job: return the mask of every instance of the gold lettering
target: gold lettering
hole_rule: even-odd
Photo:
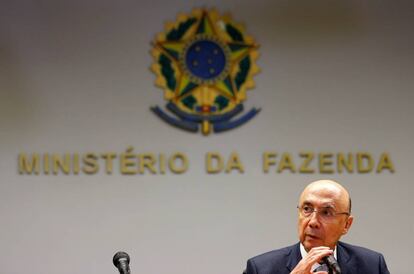
[[[19,156],[19,173],[22,174],[26,173],[27,174],[34,174],[38,175],[40,171],[40,158],[39,154],[35,153],[33,153],[31,158],[31,162],[28,160],[28,156],[24,153],[20,153]]]
[[[233,152],[230,156],[227,165],[226,169],[226,173],[228,173],[232,170],[235,169],[239,170],[239,173],[243,173],[244,172],[244,168],[242,163],[241,162],[237,153],[238,152]]]
[[[120,163],[121,169],[121,173],[124,174],[129,175],[133,175],[137,173],[136,164],[137,158],[135,157],[137,156],[132,153],[133,149],[133,147],[131,146],[129,146],[126,151],[126,152],[121,154]],[[135,170],[134,168],[135,166]]]
[[[43,157],[43,164],[44,174],[48,175],[50,171],[50,165],[49,154],[47,153],[45,153]]]
[[[347,159],[343,153],[338,153],[337,156],[337,165],[338,173],[342,173],[344,169],[345,168],[349,173],[353,173],[354,167],[353,162],[354,164],[352,153],[348,153],[348,155]]]
[[[331,167],[333,163],[331,157],[332,159],[333,155],[332,153],[319,153],[319,169],[320,173],[328,173],[330,174],[334,172],[334,171]]]
[[[78,175],[80,170],[79,158],[79,154],[77,153],[76,152],[73,156],[73,171],[75,175]]]
[[[165,174],[166,172],[166,163],[165,156],[164,154],[160,154],[159,157],[159,166],[160,174]]]
[[[88,153],[86,154],[85,154],[82,160],[84,165],[82,169],[82,171],[86,174],[94,174],[98,172],[99,168],[97,160],[98,160],[98,156],[96,154],[92,153]]]
[[[281,159],[278,166],[278,173],[281,173],[284,169],[288,169],[292,172],[290,173],[294,173],[296,172],[296,168],[292,160],[292,158],[290,154],[288,153],[283,153],[281,157]]]
[[[264,153],[263,154],[263,169],[264,173],[268,173],[271,165],[275,165],[276,164],[276,160],[275,158],[277,157],[277,153],[271,152],[266,152]]]
[[[110,152],[108,153],[104,153],[100,156],[104,159],[105,159],[105,169],[107,174],[112,174],[113,172],[113,159],[116,158],[116,153]]]
[[[309,167],[309,166],[311,162],[314,158],[314,153],[310,152],[302,152],[298,155],[300,155],[300,157],[304,158],[301,167],[300,165],[299,173],[314,173],[315,171],[315,170]]]
[[[394,166],[388,153],[382,153],[380,157],[380,159],[377,168],[377,173],[381,173],[383,171],[381,170],[387,169],[392,173],[396,172],[395,171]]]
[[[178,174],[185,173],[183,172],[187,171],[189,165],[187,157],[184,154],[180,153],[175,153],[169,160],[169,167],[172,172]],[[180,163],[181,161],[181,167],[177,167],[175,163],[177,159]]]
[[[65,175],[69,174],[70,170],[70,155],[69,153],[65,153],[63,158],[58,154],[52,154],[53,173],[54,175],[58,175],[60,169]]]
[[[138,155],[139,161],[139,173],[142,174],[144,173],[146,167],[152,174],[156,174],[156,170],[154,166],[156,164],[156,160],[154,154],[150,153],[146,153],[144,154],[140,154]]]
[[[222,171],[224,166],[222,158],[220,154],[219,153],[209,152],[206,156],[206,164],[207,172],[210,174],[214,174],[218,173]],[[213,165],[213,163],[214,162],[217,164]]]
[[[357,153],[357,164],[358,172],[361,173],[366,173],[371,172],[374,166],[373,160],[371,155],[369,154],[371,153]],[[364,164],[365,161],[365,166]]]

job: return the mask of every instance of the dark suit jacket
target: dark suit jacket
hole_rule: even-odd
[[[338,242],[337,247],[337,260],[343,274],[389,274],[384,258],[380,253],[364,248],[347,244],[342,242]],[[289,274],[299,262],[301,260],[300,247],[299,243],[294,245],[266,253],[249,259],[247,263],[246,274]]]

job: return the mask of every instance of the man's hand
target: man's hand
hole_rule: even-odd
[[[311,270],[312,266],[316,263],[319,263],[323,257],[329,256],[329,255],[333,254],[333,250],[329,249],[329,247],[320,246],[318,247],[312,248],[308,253],[298,264],[293,270],[290,274],[307,274],[312,273]],[[321,271],[319,272],[314,272],[314,274],[327,274],[327,272]]]

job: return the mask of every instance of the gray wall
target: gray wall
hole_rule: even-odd
[[[165,1],[148,1],[1,1],[0,6],[0,256],[1,273],[115,273],[111,260],[116,251],[125,249],[131,256],[133,273],[159,274],[166,273],[240,273],[248,257],[296,242],[296,206],[298,194],[307,183],[318,178],[331,178],[342,182],[353,196],[355,223],[344,241],[374,249],[383,253],[392,273],[409,274],[414,228],[411,206],[413,192],[412,175],[414,102],[412,13],[413,5],[408,1]],[[148,111],[150,106],[164,104],[162,91],[153,85],[155,77],[149,69],[152,62],[150,41],[163,30],[165,21],[174,21],[179,12],[189,13],[193,7],[214,6],[221,12],[230,11],[235,21],[245,23],[247,30],[261,46],[258,64],[262,72],[255,77],[256,88],[248,92],[247,107],[262,107],[262,112],[246,125],[228,132],[205,137],[172,128]],[[18,175],[18,153],[49,153],[124,152],[130,144],[135,152],[172,153],[179,150],[190,158],[190,169],[183,174],[121,176],[118,171],[111,175],[100,172],[95,175]],[[270,150],[295,154],[302,150],[318,152],[389,152],[395,165],[396,173],[340,174],[319,174],[263,173],[260,162],[262,152]],[[207,151],[220,151],[224,156],[238,151],[246,170],[244,174],[205,174],[204,156]]]

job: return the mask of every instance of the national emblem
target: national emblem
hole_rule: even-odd
[[[174,114],[178,119],[166,114],[158,105],[150,109],[162,119],[172,125],[188,131],[197,132],[200,124],[203,135],[208,135],[213,127],[214,132],[221,132],[239,126],[254,117],[261,110],[253,108],[241,117],[232,119],[243,111],[243,102],[246,98],[246,90],[254,87],[253,77],[259,70],[255,62],[258,56],[258,45],[254,43],[252,38],[244,34],[242,26],[234,23],[229,16],[221,16],[216,10],[196,9],[189,15],[180,15],[175,23],[166,24],[166,32],[158,34],[153,44],[152,54],[155,61],[151,68],[157,76],[156,85],[164,89],[164,97],[168,101],[166,108]]]

